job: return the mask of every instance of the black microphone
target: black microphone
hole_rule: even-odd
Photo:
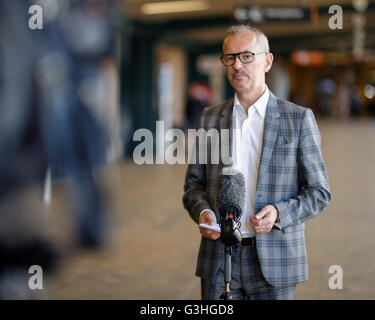
[[[242,239],[240,231],[240,225],[239,221],[243,211],[245,195],[245,180],[242,173],[232,168],[225,168],[225,173],[219,179],[219,187],[216,202],[219,210],[221,233],[220,239],[225,245],[232,246],[238,244]]]

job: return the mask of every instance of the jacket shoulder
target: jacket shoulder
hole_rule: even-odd
[[[298,105],[290,101],[285,100],[280,98],[277,98],[278,102],[278,108],[280,113],[283,114],[287,114],[291,113],[298,114],[302,115],[303,114],[307,111],[312,109]]]
[[[232,98],[216,104],[209,106],[204,109],[202,114],[205,116],[214,116],[219,114],[223,111],[225,111],[233,106],[233,98]]]

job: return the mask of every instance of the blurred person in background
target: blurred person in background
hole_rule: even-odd
[[[318,106],[319,114],[322,116],[331,116],[333,112],[334,102],[335,101],[336,85],[334,81],[332,79],[325,77],[326,78],[319,79],[317,82],[317,86],[316,90],[318,101]]]
[[[353,117],[357,117],[361,114],[362,108],[362,104],[359,87],[356,83],[352,83],[350,86],[349,91],[350,89],[350,115]]]
[[[223,42],[223,54],[221,58],[226,70],[228,79],[235,90],[235,98],[204,109],[202,114],[199,127],[207,131],[211,129],[231,129],[234,138],[229,140],[229,148],[233,150],[232,166],[244,175],[246,190],[241,222],[242,243],[232,251],[232,272],[231,293],[234,299],[296,299],[296,285],[308,280],[308,270],[304,231],[305,227],[304,222],[318,215],[328,205],[330,198],[328,179],[320,148],[320,134],[312,111],[277,97],[270,91],[265,83],[265,74],[272,66],[273,56],[269,51],[268,40],[264,34],[251,26],[241,25],[231,27]],[[184,187],[183,203],[195,223],[212,225],[221,220],[216,202],[219,185],[218,178],[223,170],[223,164],[210,164],[208,159],[208,164],[189,164]],[[201,279],[202,299],[218,299],[225,292],[224,271],[224,245],[220,240],[220,232],[199,226],[199,231],[202,236],[198,257],[196,273]],[[197,149],[201,150],[197,139]]]
[[[350,113],[350,99],[351,101],[350,94],[350,87],[345,75],[344,75],[339,85],[337,96],[337,101],[339,112],[339,117],[344,120],[348,120]]]
[[[206,83],[202,82],[194,82],[189,86],[188,95],[188,99],[186,109],[187,129],[195,129],[197,125],[198,121],[203,110],[206,107],[210,104],[211,100],[212,91],[210,86]]]
[[[46,207],[43,203],[43,189],[48,166],[61,177],[73,177],[73,186],[69,191],[76,199],[72,208],[78,244],[84,247],[97,248],[105,243],[106,204],[101,190],[94,179],[94,169],[106,161],[107,132],[95,108],[98,84],[102,81],[102,61],[113,55],[113,26],[110,22],[109,12],[115,1],[91,0],[71,1],[67,0],[31,1],[12,1],[0,0],[0,155],[0,299],[25,299],[40,298],[36,291],[28,289],[28,270],[31,265],[40,265],[44,271],[53,270],[58,254],[49,241],[46,230]],[[38,3],[43,9],[43,29],[31,30],[28,25],[29,7]]]

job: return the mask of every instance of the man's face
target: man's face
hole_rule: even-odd
[[[237,92],[249,92],[255,89],[263,89],[265,82],[265,74],[270,68],[272,64],[272,54],[260,54],[254,56],[254,60],[250,63],[244,64],[240,61],[238,55],[236,57],[234,65],[225,67],[226,69],[228,80]],[[223,46],[223,54],[230,54],[248,51],[255,53],[266,51],[257,43],[255,34],[251,31],[247,31],[236,35],[228,35],[224,41]]]

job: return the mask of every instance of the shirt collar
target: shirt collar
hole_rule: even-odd
[[[270,93],[269,95],[269,90],[266,84],[265,86],[265,90],[261,97],[251,106],[248,108],[250,108],[254,107],[257,111],[259,115],[263,118],[265,117],[266,109],[269,99]],[[244,109],[238,99],[237,95],[235,93],[234,102],[234,110],[242,109],[243,113],[245,113]]]

